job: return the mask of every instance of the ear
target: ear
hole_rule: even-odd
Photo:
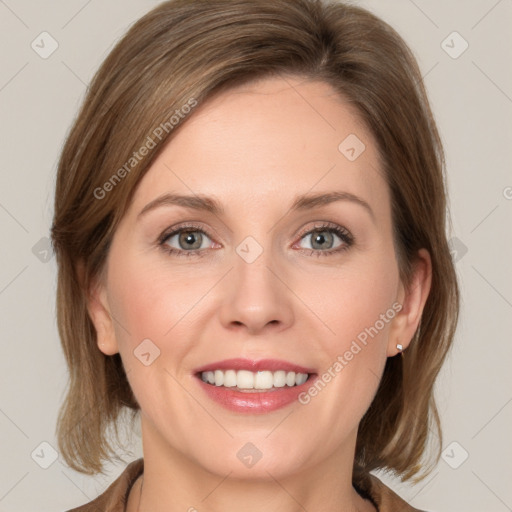
[[[114,327],[113,319],[110,310],[106,285],[104,275],[101,275],[93,280],[86,291],[87,310],[97,334],[97,344],[100,351],[107,355],[113,355],[119,352]],[[84,266],[80,263],[77,269],[82,283],[84,283]]]
[[[418,250],[418,257],[414,264],[413,273],[410,284],[406,289],[402,282],[398,295],[397,301],[402,307],[393,320],[390,330],[387,351],[387,356],[390,357],[395,355],[400,352],[397,348],[398,344],[402,345],[404,351],[408,347],[419,325],[423,311],[431,286],[432,264],[429,252],[425,249]]]

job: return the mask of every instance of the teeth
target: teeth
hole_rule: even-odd
[[[255,374],[254,383],[254,389],[270,389],[273,385],[274,382],[273,373],[269,371],[260,371]]]
[[[285,382],[287,386],[294,386],[295,384],[296,377],[295,372],[289,372],[285,374]]]
[[[301,373],[297,373],[295,377],[295,383],[296,385],[300,385],[306,382],[308,375],[306,374]]]
[[[224,386],[229,387],[233,387],[237,385],[237,374],[235,370],[228,370],[224,372]]]
[[[224,381],[224,374],[222,371],[218,370],[217,369],[214,373],[214,382],[216,386],[220,386],[223,385]]]
[[[282,371],[276,371],[274,374],[274,387],[284,387],[286,383],[286,372]]]
[[[240,389],[245,389],[268,390],[272,388],[281,388],[286,386],[290,387],[305,383],[308,377],[306,373],[287,372],[282,370],[273,372],[269,371],[263,371],[253,372],[246,370],[217,370],[202,372],[200,377],[203,381],[216,386],[232,387],[236,387]]]
[[[241,388],[242,389],[253,389],[254,387],[254,375],[252,372],[245,370],[239,370],[237,373],[237,387]]]

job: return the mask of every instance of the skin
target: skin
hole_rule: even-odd
[[[391,198],[381,171],[375,141],[356,113],[328,84],[297,77],[269,78],[217,95],[194,111],[153,163],[134,194],[133,200],[114,236],[104,272],[91,291],[89,311],[98,333],[98,348],[108,356],[119,352],[140,407],[145,468],[141,494],[139,478],[130,494],[127,511],[231,511],[264,511],[375,511],[373,505],[354,490],[351,477],[358,424],[374,397],[387,358],[397,355],[397,342],[406,349],[417,327],[430,287],[431,258],[421,249],[410,288],[401,283],[392,239]],[[403,308],[306,406],[296,402],[278,411],[258,415],[230,412],[208,398],[193,375],[194,369],[211,362],[234,357],[282,359],[325,372],[364,329],[374,324],[396,302]],[[167,253],[157,240],[166,229],[189,221],[205,230],[200,255],[181,257]],[[138,215],[146,205],[164,193],[205,195],[216,199],[225,208],[222,216],[169,204]],[[298,194],[351,192],[370,204],[373,215],[354,201],[339,201],[301,211],[289,210]],[[355,240],[345,251],[331,252],[346,244],[336,235],[312,249],[315,236],[309,233],[324,222],[347,229]],[[356,134],[367,148],[355,161],[349,161],[337,148],[349,134]],[[159,348],[160,356],[147,367],[132,354],[142,340],[149,338]],[[253,263],[247,263],[235,250],[248,235],[254,238],[264,251]],[[249,441],[259,449],[263,457],[250,469],[237,458],[237,451]],[[166,244],[185,253],[188,247],[174,235]]]

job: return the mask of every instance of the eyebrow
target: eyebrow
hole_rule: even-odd
[[[139,218],[150,211],[165,206],[179,206],[200,211],[205,211],[221,217],[224,213],[224,209],[218,201],[210,197],[198,194],[192,195],[188,195],[172,194],[168,193],[156,198],[145,206],[138,215]],[[302,211],[321,206],[325,206],[338,201],[346,201],[354,203],[363,207],[375,222],[375,216],[373,210],[366,201],[354,194],[343,191],[333,191],[335,192],[312,194],[306,194],[296,197],[289,210],[292,211]]]
[[[175,205],[200,211],[206,211],[216,215],[222,215],[224,211],[223,207],[216,200],[205,196],[197,195],[164,194],[147,204],[138,215],[138,218],[150,211],[163,206],[171,206]]]
[[[333,203],[339,201],[346,201],[351,202],[363,207],[374,221],[376,219],[373,211],[368,202],[356,195],[345,191],[335,191],[330,193],[308,194],[302,195],[296,198],[291,207],[291,211],[300,210],[304,210]]]

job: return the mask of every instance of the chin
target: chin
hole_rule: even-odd
[[[224,444],[220,443],[215,445],[215,449],[209,449],[208,453],[202,452],[195,460],[207,471],[223,477],[229,474],[229,479],[254,480],[265,481],[289,477],[306,467],[307,461],[311,461],[315,452],[305,438],[302,443],[297,440],[289,439],[288,443],[282,441],[287,438],[285,430],[273,440],[268,439],[269,430],[258,435],[244,436],[237,437]]]

